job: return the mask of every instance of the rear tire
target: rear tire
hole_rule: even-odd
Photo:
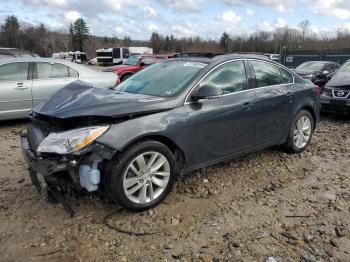
[[[170,149],[162,143],[152,140],[148,140],[132,145],[119,155],[112,160],[107,164],[106,173],[104,179],[104,185],[108,193],[113,200],[128,210],[139,211],[145,210],[153,207],[157,205],[168,195],[172,188],[176,174],[176,161]]]
[[[305,110],[301,110],[296,116],[290,129],[287,140],[284,145],[285,150],[290,153],[301,153],[307,148],[311,141],[312,136],[314,129],[314,121],[313,117],[309,111]]]

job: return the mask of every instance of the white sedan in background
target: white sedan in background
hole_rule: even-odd
[[[33,58],[8,58],[0,59],[0,120],[4,120],[22,118],[26,118],[28,113],[36,106],[60,89],[76,80],[80,80],[97,87],[106,88],[110,88],[115,87],[119,80],[117,74],[111,73],[100,72],[90,69],[85,66],[74,63],[64,60],[41,58],[31,57]]]

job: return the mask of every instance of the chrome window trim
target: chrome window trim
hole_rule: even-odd
[[[23,80],[0,80],[1,85],[3,83],[16,83],[26,81],[31,81],[34,79],[28,79],[29,75],[28,73],[29,73],[28,71],[27,74],[27,79]],[[2,66],[12,64],[23,63],[27,63],[28,65],[28,70],[29,72],[30,67],[30,63],[32,62],[22,61],[16,61],[14,62],[9,62],[1,63],[0,66]]]
[[[74,79],[81,78],[81,73],[77,70],[63,63],[60,63],[60,61],[55,61],[54,64],[59,64],[67,67],[68,69],[68,75],[69,73],[69,69],[71,69],[78,73],[78,77],[77,78],[69,76],[60,77],[50,78],[36,78],[31,80],[36,81],[50,80],[65,79]],[[32,62],[35,63],[36,69],[36,73],[37,71],[37,64],[40,63],[48,64],[53,65],[51,62]]]
[[[184,105],[195,103],[197,102],[194,102],[188,101],[188,99],[196,88],[197,88],[200,82],[210,73],[218,67],[227,63],[237,61],[259,61],[267,63],[277,67],[285,71],[291,75],[293,80],[293,82],[289,83],[260,87],[253,88],[235,92],[228,94],[226,94],[219,97],[223,97],[235,94],[241,93],[258,89],[267,88],[271,87],[288,85],[295,84],[295,80],[294,75],[280,65],[276,64],[272,62],[258,59],[250,58],[236,58],[238,59],[233,59],[226,61],[223,62],[217,65],[205,74],[194,86],[188,93],[184,101]],[[201,99],[204,100],[210,100],[208,99]]]

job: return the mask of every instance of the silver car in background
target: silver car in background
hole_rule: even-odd
[[[118,82],[118,76],[114,73],[99,72],[78,64],[63,60],[31,57],[33,58],[6,58],[0,59],[0,120],[4,120],[22,118],[26,118],[28,113],[36,106],[60,89],[74,81],[79,80],[103,88],[113,88]]]

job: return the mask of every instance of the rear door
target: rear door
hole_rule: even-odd
[[[78,72],[71,68],[63,64],[59,63],[41,62],[36,62],[35,65],[32,93],[33,93],[33,105],[35,106],[41,103],[60,89],[72,82],[76,80],[79,76]]]
[[[251,60],[249,61],[255,81],[255,87],[256,101],[254,110],[256,114],[256,141],[258,147],[274,144],[282,138],[285,133],[286,127],[290,117],[291,111],[294,101],[293,83],[294,81],[293,76],[288,72],[274,64],[268,62],[257,60]]]
[[[14,62],[0,65],[0,119],[9,119],[26,117],[28,113],[33,107],[32,100],[32,81],[29,73],[30,71],[30,63],[26,62]]]

